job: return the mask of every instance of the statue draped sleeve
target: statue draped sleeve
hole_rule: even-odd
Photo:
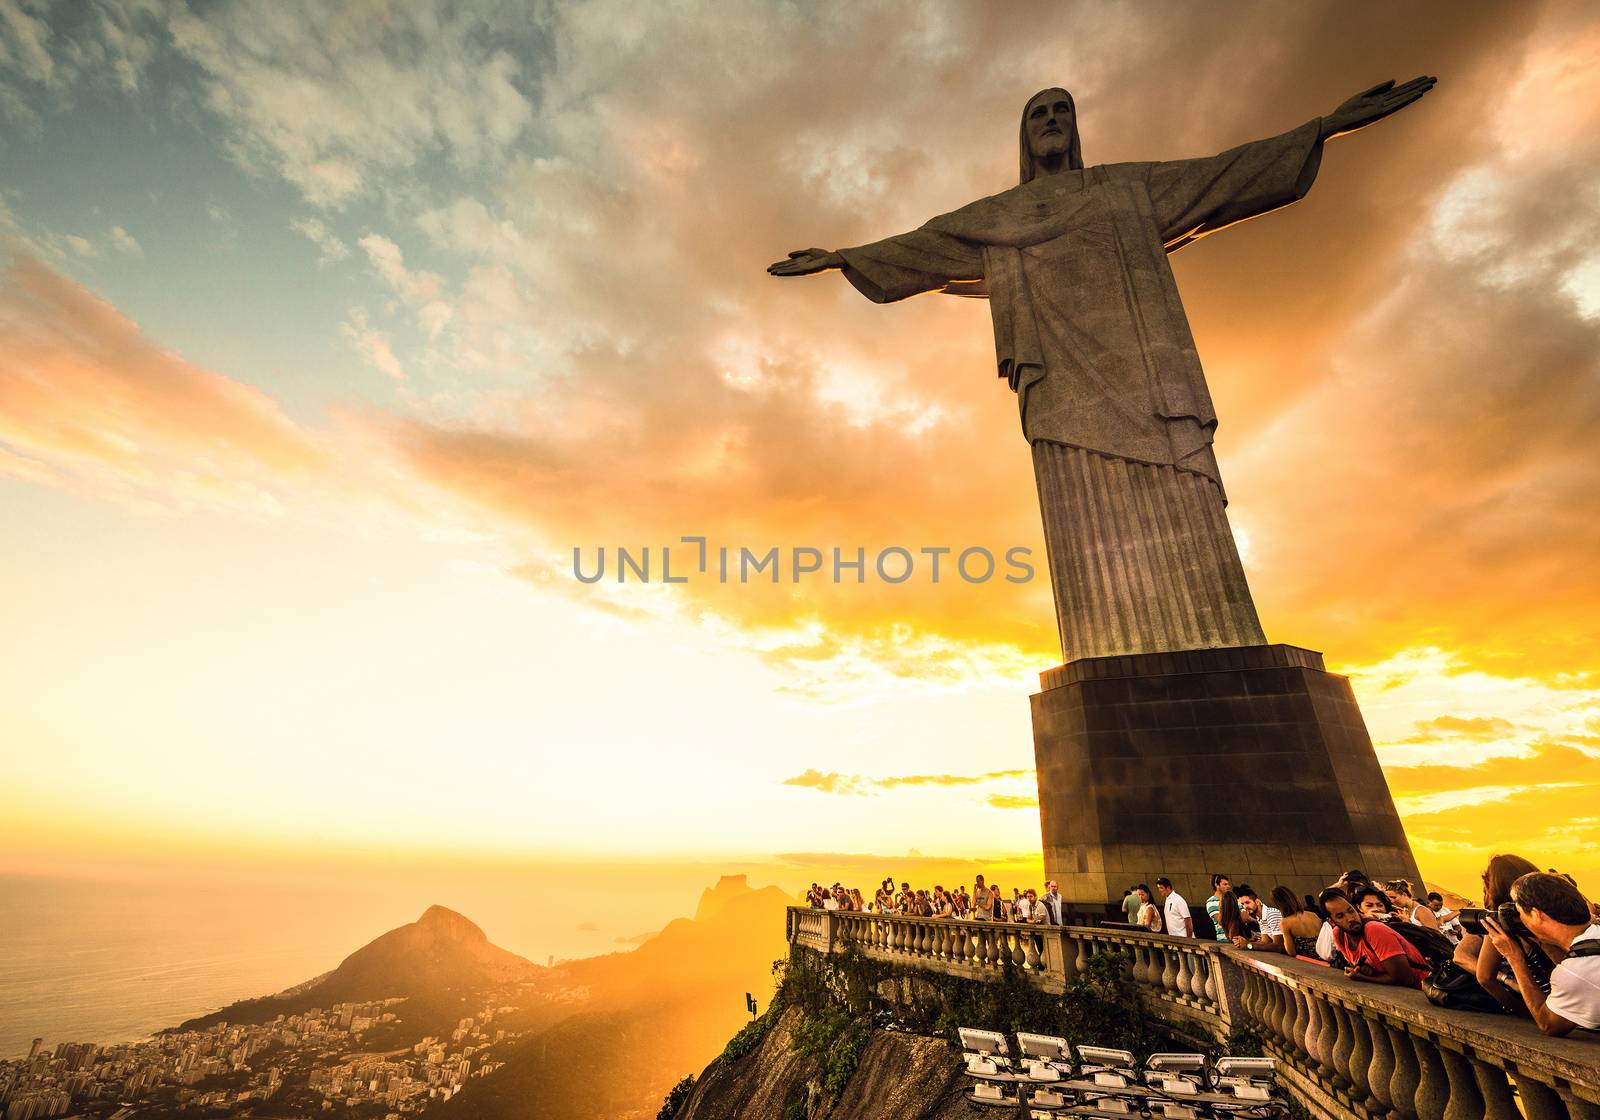
[[[953,294],[975,294],[969,286],[981,280],[983,276],[981,246],[953,235],[925,226],[913,231],[859,247],[838,250],[845,263],[843,272],[847,280],[860,292],[875,303],[890,303],[929,291],[947,291]]]
[[[1106,170],[1112,178],[1143,178],[1163,244],[1169,254],[1202,237],[1244,220],[1266,214],[1305,197],[1319,171],[1322,148],[1320,117],[1286,133],[1237,146],[1214,156],[1158,162],[1111,165]]]

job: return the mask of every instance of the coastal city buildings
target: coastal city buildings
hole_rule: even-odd
[[[225,1116],[254,1102],[273,1101],[275,1114],[312,1116],[339,1105],[341,1115],[393,1117],[419,1113],[430,1104],[453,1097],[470,1078],[489,1076],[500,1067],[492,1048],[519,1035],[496,1025],[496,1015],[511,1008],[486,1007],[459,1021],[447,1038],[424,1037],[410,1046],[373,1051],[366,1044],[377,1027],[396,1023],[401,998],[367,1003],[342,1003],[276,1018],[257,1025],[218,1024],[202,1030],[166,1032],[142,1042],[109,1045],[63,1042],[50,1049],[36,1039],[27,1058],[0,1061],[0,1117],[4,1120],[46,1120],[71,1114],[116,1120],[133,1115]]]

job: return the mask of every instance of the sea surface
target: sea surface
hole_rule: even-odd
[[[433,902],[451,907],[483,927],[491,941],[540,964],[625,950],[675,917],[692,915],[701,889],[716,880],[704,870],[686,868],[677,875],[636,878],[571,870],[546,876],[436,877],[426,880],[391,875],[373,879],[352,875],[284,882],[132,882],[0,875],[0,1057],[22,1056],[36,1036],[50,1048],[63,1041],[133,1041],[238,1000],[281,991],[336,967],[344,957],[388,930],[415,920]]]

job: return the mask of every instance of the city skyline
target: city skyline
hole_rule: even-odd
[[[983,306],[929,296],[885,312],[832,284],[779,292],[762,267],[796,244],[854,245],[1009,185],[1021,101],[1042,85],[1073,89],[1089,163],[1205,153],[1300,123],[1383,77],[1440,74],[1428,103],[1325,157],[1325,188],[1287,210],[1172,258],[1223,423],[1216,447],[1268,639],[1319,648],[1354,684],[1425,877],[1468,893],[1489,850],[1513,850],[1600,883],[1600,664],[1594,651],[1595,354],[1600,351],[1600,200],[1591,183],[1600,105],[1600,21],[1575,3],[1357,16],[1331,5],[1254,10],[1223,28],[1200,14],[929,7],[798,11],[368,4],[328,11],[140,2],[0,5],[0,235],[0,499],[12,530],[0,561],[9,628],[0,729],[15,807],[0,824],[1,871],[80,874],[335,863],[754,861],[790,854],[1024,860],[1040,845],[1026,696],[1059,657],[1046,581],[589,585],[571,577],[572,549],[675,546],[685,534],[755,547],[1042,549],[1028,458],[1011,395],[994,381]]]

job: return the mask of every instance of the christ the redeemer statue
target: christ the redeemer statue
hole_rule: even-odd
[[[1064,89],[1043,90],[1026,104],[1020,130],[1020,185],[933,219],[914,231],[855,248],[800,250],[767,269],[774,276],[795,276],[837,269],[867,298],[883,304],[928,291],[988,297],[993,315],[999,373],[1017,394],[1024,434],[1031,444],[1061,642],[1065,659],[1266,644],[1224,509],[1226,500],[1211,444],[1217,423],[1193,339],[1166,256],[1201,237],[1304,197],[1317,174],[1324,142],[1375,122],[1425,95],[1436,79],[1420,77],[1399,86],[1385,81],[1290,132],[1205,158],[1083,166],[1073,99]]]

